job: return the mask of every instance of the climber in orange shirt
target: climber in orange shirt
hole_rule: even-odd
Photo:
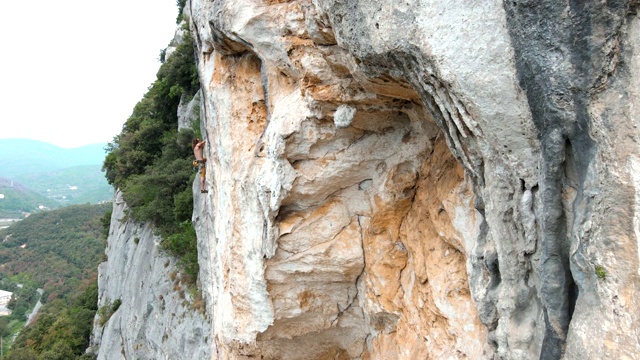
[[[203,148],[206,142],[205,140],[201,140],[195,137],[192,142],[192,146],[194,155],[196,159],[193,163],[194,168],[196,171],[200,171],[200,175],[201,193],[206,193],[209,191],[205,189],[206,163],[207,159],[203,157]]]

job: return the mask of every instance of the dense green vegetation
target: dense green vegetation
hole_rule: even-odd
[[[105,244],[103,236],[101,218],[112,207],[110,203],[100,205],[76,205],[32,215],[6,229],[0,230],[0,238],[5,240],[0,245],[0,261],[3,265],[0,269],[0,285],[4,279],[19,274],[28,274],[38,287],[43,288],[45,292],[44,301],[50,300],[77,288],[77,282],[92,278],[103,255]]]
[[[195,62],[192,36],[187,32],[182,43],[161,66],[157,74],[157,79],[133,110],[132,114],[125,123],[122,131],[108,146],[108,153],[103,166],[108,182],[121,190],[130,210],[128,215],[139,221],[148,221],[154,223],[165,240],[163,243],[166,249],[179,258],[187,273],[194,281],[198,271],[195,233],[190,221],[193,205],[191,185],[195,175],[191,164],[193,156],[191,145],[191,141],[198,131],[199,124],[195,124],[193,129],[177,130],[177,111],[181,98],[186,100],[193,97],[200,87]]]
[[[97,310],[98,291],[97,284],[94,280],[91,285],[83,287],[73,296],[65,300],[57,299],[43,306],[39,312],[35,323],[21,330],[12,347],[9,356],[5,359],[14,360],[74,360],[95,359],[94,354],[84,354],[90,339],[93,320]]]
[[[88,344],[93,318],[97,309],[97,267],[103,257],[105,245],[105,218],[110,212],[111,204],[96,205],[76,205],[32,215],[6,229],[0,230],[0,238],[6,240],[0,244],[0,263],[5,264],[0,269],[0,289],[15,292],[9,306],[13,311],[10,316],[0,317],[0,332],[5,344],[11,344],[11,334],[20,330],[7,359],[79,359],[92,358],[83,354]],[[38,299],[37,287],[43,289],[41,300],[44,304],[40,310],[35,322],[30,326],[21,329],[28,313]]]
[[[183,17],[183,10],[187,2],[187,0],[176,0],[176,4],[179,10],[179,11],[178,15],[176,19],[176,23],[179,24]]]

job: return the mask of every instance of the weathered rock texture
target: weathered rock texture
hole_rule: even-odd
[[[210,322],[207,318],[202,300],[180,282],[180,275],[174,259],[162,252],[160,243],[161,239],[153,234],[154,228],[149,225],[140,224],[127,219],[126,212],[127,208],[122,199],[121,193],[117,192],[111,219],[111,226],[106,253],[108,259],[99,266],[99,275],[98,279],[100,308],[111,308],[114,302],[121,301],[121,304],[102,326],[101,323],[108,319],[99,313],[94,321],[94,328],[91,344],[98,360],[136,359],[161,360],[190,359],[197,360],[210,358],[213,346]]]
[[[639,318],[640,165],[637,122],[640,117],[640,27],[636,1],[460,1],[190,0],[187,6],[196,40],[203,102],[202,130],[207,140],[208,195],[196,194],[195,222],[198,233],[203,288],[213,324],[213,358],[314,359],[445,359],[449,358],[560,359],[637,358]]]

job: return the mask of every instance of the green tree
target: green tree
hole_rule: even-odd
[[[11,334],[9,327],[10,320],[8,316],[1,316],[0,319],[0,337],[4,338]]]
[[[30,349],[26,349],[26,350],[18,352],[13,352],[6,357],[7,360],[39,360],[37,355],[34,351]]]
[[[63,341],[59,341],[50,346],[47,350],[42,352],[38,360],[66,360],[75,359],[76,355],[67,342]]]

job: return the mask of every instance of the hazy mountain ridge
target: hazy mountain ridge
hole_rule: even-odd
[[[9,178],[13,178],[29,174],[40,173],[76,166],[85,165],[102,165],[105,157],[105,148],[107,143],[97,143],[74,148],[63,148],[44,142],[27,139],[0,139],[0,176]]]
[[[106,143],[99,143],[73,148],[63,148],[44,142],[26,139],[0,139],[0,208],[0,217],[22,217],[24,213],[35,211],[42,205],[48,208],[54,208],[66,205],[88,203],[97,203],[110,200],[113,194],[113,189],[107,182],[101,169],[104,161]]]

